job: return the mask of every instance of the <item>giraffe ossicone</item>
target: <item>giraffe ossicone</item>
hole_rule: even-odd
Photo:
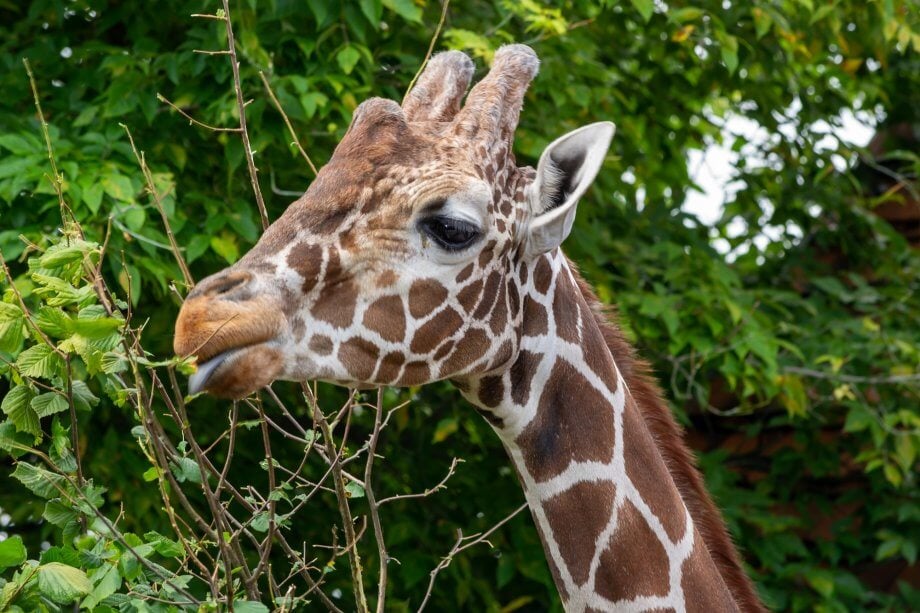
[[[474,65],[465,54],[453,51],[434,55],[402,104],[374,97],[358,106],[345,137],[304,195],[292,204],[240,261],[196,285],[177,318],[174,348],[179,355],[197,355],[200,366],[189,389],[237,399],[277,380],[319,379],[352,386],[415,385],[449,378],[493,425],[516,467],[564,604],[569,611],[644,610],[763,610],[658,389],[617,328],[609,324],[597,300],[559,248],[572,229],[577,204],[601,168],[615,128],[608,121],[587,125],[557,139],[546,148],[536,169],[517,166],[511,148],[526,90],[539,69],[536,54],[524,45],[506,45],[496,52],[491,70],[466,96]]]

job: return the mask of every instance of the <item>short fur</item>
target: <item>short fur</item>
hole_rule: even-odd
[[[636,356],[635,350],[625,338],[616,323],[615,309],[600,302],[590,285],[582,278],[576,266],[569,261],[583,296],[590,306],[614,359],[639,407],[650,431],[682,497],[718,569],[742,611],[767,612],[757,595],[754,585],[743,569],[741,560],[718,510],[706,489],[692,453],[683,441],[681,430],[672,415],[653,376],[649,364]]]

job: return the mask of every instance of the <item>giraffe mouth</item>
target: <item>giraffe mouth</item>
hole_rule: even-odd
[[[188,390],[189,395],[193,395],[205,391],[208,383],[212,378],[216,371],[230,358],[239,353],[241,349],[237,348],[224,351],[212,357],[205,362],[198,365],[196,372],[189,377]]]

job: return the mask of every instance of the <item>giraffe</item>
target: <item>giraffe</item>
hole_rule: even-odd
[[[559,246],[571,231],[577,204],[601,168],[615,129],[611,122],[593,123],[562,136],[546,147],[536,169],[516,166],[512,144],[525,93],[540,64],[530,47],[514,44],[498,48],[489,73],[466,94],[474,73],[473,61],[460,51],[434,55],[402,103],[373,97],[357,107],[347,133],[305,194],[293,203],[238,263],[201,281],[189,294],[176,320],[174,348],[179,355],[196,354],[199,366],[189,383],[190,390],[238,399],[276,380],[323,380],[350,386],[410,386],[449,379],[493,426],[516,469],[566,611],[764,611],[655,381]]]

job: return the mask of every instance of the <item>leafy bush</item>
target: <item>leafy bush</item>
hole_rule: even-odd
[[[275,384],[270,392],[233,405],[182,396],[182,375],[190,366],[171,355],[172,321],[190,281],[234,261],[258,239],[262,219],[252,196],[233,73],[226,57],[195,52],[227,49],[224,21],[189,17],[190,12],[221,16],[215,2],[40,1],[0,4],[0,85],[0,249],[6,264],[0,308],[0,373],[2,380],[0,507],[9,517],[0,546],[0,609],[51,610],[70,605],[125,610],[222,608],[244,611],[330,605],[355,609],[358,557],[373,604],[382,551],[388,556],[388,609],[418,609],[436,567],[430,609],[553,610],[560,608],[531,520],[519,510],[523,497],[497,439],[446,385],[360,396],[335,388]],[[920,42],[916,6],[908,2],[678,2],[571,0],[557,4],[470,1],[450,3],[440,41],[487,63],[498,44],[514,40],[533,44],[542,58],[541,73],[529,95],[516,142],[520,160],[532,162],[554,136],[595,119],[614,119],[619,126],[613,153],[581,211],[570,253],[606,301],[620,305],[623,326],[656,369],[765,600],[777,610],[916,609],[920,515],[916,477],[920,434],[920,257],[872,208],[893,198],[860,185],[860,171],[885,163],[916,201],[916,151],[893,151],[886,161],[825,136],[849,108],[869,115],[881,130],[916,122]],[[314,177],[259,76],[262,72],[312,161],[326,160],[359,101],[373,94],[399,99],[427,53],[442,7],[432,1],[362,0],[343,2],[236,2],[231,7],[248,131],[270,219]],[[738,157],[723,216],[710,228],[680,208],[693,186],[687,153],[729,139],[724,127],[742,115],[761,127],[767,138],[733,137]],[[482,545],[455,533],[481,535],[511,515]],[[38,95],[34,97],[20,58],[30,59]],[[446,478],[447,490],[416,498]],[[376,512],[383,539],[373,538]]]

